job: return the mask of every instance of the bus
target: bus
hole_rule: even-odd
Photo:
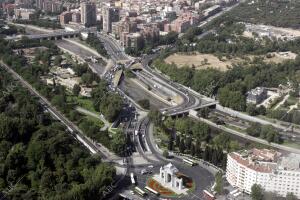
[[[184,158],[183,161],[184,163],[190,165],[190,166],[194,166],[198,164],[193,160],[188,158]]]
[[[146,185],[145,189],[150,192],[156,195],[159,195],[159,193],[151,188],[147,186]]]
[[[130,173],[131,182],[134,186],[136,184],[135,180],[134,175],[133,173]]]
[[[146,191],[145,193],[143,190],[136,186],[134,189],[134,191],[138,194],[143,197],[144,196],[146,195]]]
[[[203,190],[203,195],[205,200],[215,200],[216,199],[215,196],[206,190]]]

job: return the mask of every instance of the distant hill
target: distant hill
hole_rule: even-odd
[[[300,0],[247,0],[238,6],[229,13],[230,17],[232,17],[237,21],[242,21],[252,23],[258,23],[282,27],[300,28]]]

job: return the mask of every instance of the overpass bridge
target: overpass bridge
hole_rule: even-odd
[[[42,34],[30,35],[23,35],[7,38],[7,40],[19,40],[23,37],[26,37],[30,39],[37,40],[60,40],[64,38],[72,38],[79,37],[81,32],[82,31],[58,31],[54,32]]]
[[[173,117],[178,116],[182,116],[187,115],[192,111],[196,111],[202,109],[200,108],[211,107],[216,107],[216,106],[218,102],[216,101],[212,101],[214,102],[207,102],[203,104],[200,104],[190,107],[176,109],[170,108],[170,110],[162,109],[161,112],[165,115]]]

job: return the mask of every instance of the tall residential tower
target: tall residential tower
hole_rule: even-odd
[[[118,8],[110,7],[105,7],[103,10],[102,17],[103,15],[103,28],[104,32],[106,32],[108,33],[112,31],[112,22],[118,22],[120,17],[119,13],[119,9]]]
[[[81,3],[81,22],[84,26],[88,27],[96,25],[96,18],[97,20],[96,13],[96,7],[95,3],[89,2],[85,2]]]

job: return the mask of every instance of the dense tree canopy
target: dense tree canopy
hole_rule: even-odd
[[[111,185],[115,175],[115,169],[108,165],[102,164],[99,155],[91,156],[85,148],[66,132],[66,128],[61,124],[52,120],[48,113],[45,113],[43,108],[35,98],[34,98],[19,85],[13,84],[17,87],[11,87],[13,82],[4,71],[0,70],[1,79],[0,84],[0,100],[1,104],[0,125],[0,136],[1,140],[0,145],[0,191],[7,191],[5,194],[7,199],[29,199],[33,200],[38,199],[93,199],[102,197],[105,187]],[[9,189],[11,184],[15,187]]]

